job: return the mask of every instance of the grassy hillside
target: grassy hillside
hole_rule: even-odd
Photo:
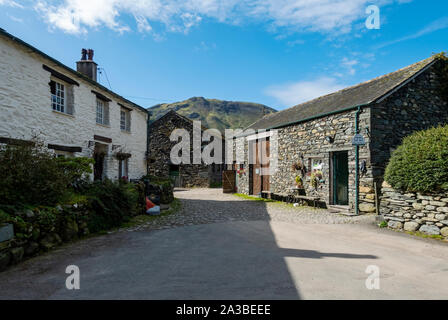
[[[171,110],[173,110],[182,115],[192,120],[200,120],[205,127],[218,129],[222,131],[227,128],[245,128],[267,114],[276,112],[276,110],[261,104],[242,102],[225,101],[213,99],[206,99],[202,97],[195,97],[184,101],[170,104],[161,104],[154,106],[149,109],[154,116],[150,117],[154,120],[159,118]]]

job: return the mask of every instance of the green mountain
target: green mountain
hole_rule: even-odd
[[[200,120],[203,126],[210,128],[215,128],[221,131],[228,128],[236,129],[239,128],[243,129],[266,115],[277,111],[262,104],[243,102],[236,102],[211,99],[206,99],[202,97],[194,97],[187,100],[170,104],[158,104],[148,109],[152,112],[152,121],[156,120],[172,109],[181,115],[193,120]]]

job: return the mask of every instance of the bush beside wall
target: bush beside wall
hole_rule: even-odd
[[[88,177],[91,172],[92,159],[83,158],[57,158],[37,142],[33,145],[5,146],[0,146],[0,227],[6,224],[12,224],[14,228],[14,238],[8,241],[0,242],[0,272],[12,264],[18,263],[25,257],[33,256],[41,252],[50,250],[63,242],[67,242],[86,235],[118,227],[132,217],[145,213],[145,188],[143,182],[137,183],[129,183],[125,181],[116,181],[90,182]]]
[[[420,192],[424,193],[428,192],[433,193],[444,192],[448,191],[448,125],[417,132],[405,138],[402,143],[393,154],[387,167],[385,175],[385,179],[393,188],[407,192]]]

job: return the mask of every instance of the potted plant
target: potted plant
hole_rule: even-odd
[[[300,171],[304,170],[304,166],[302,162],[303,161],[297,161],[299,162],[294,162],[291,167],[293,169],[291,170],[297,171],[302,170]]]
[[[322,171],[318,170],[316,170],[311,174],[310,181],[311,184],[314,189],[318,189],[317,188],[319,184],[319,183],[323,181],[323,175]]]
[[[303,180],[301,176],[296,176],[295,180],[297,188],[302,189],[303,189],[304,185],[303,187]]]

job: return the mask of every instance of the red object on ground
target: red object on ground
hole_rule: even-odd
[[[155,205],[151,200],[148,199],[150,198],[146,197],[146,211],[156,206]]]

